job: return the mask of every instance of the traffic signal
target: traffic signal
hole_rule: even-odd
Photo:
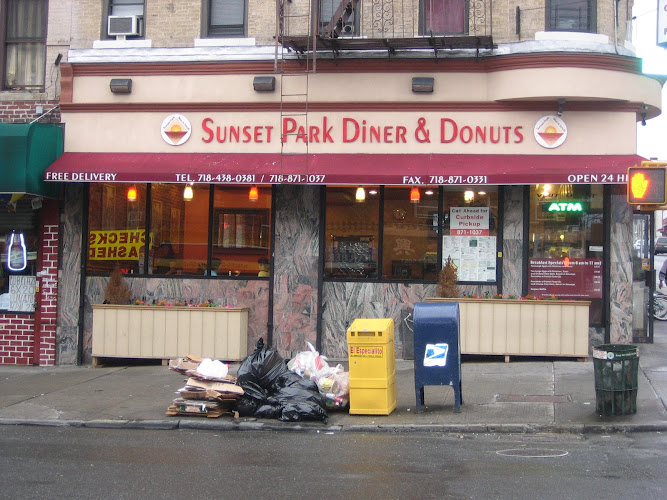
[[[652,166],[635,166],[628,168],[627,201],[631,204],[643,205],[648,204],[663,205],[667,203],[666,180],[666,170],[664,167]]]

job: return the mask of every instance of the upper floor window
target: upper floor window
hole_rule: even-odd
[[[324,33],[324,28],[329,24],[337,10],[341,4],[341,0],[320,0],[320,25],[319,27],[320,33]],[[359,23],[354,11],[352,11],[348,19],[344,23],[341,28],[341,32],[339,36],[359,36]]]
[[[246,36],[246,24],[247,20],[246,11],[246,0],[207,0],[208,5],[207,20],[208,18],[207,37],[242,37]]]
[[[44,91],[46,44],[47,8],[47,0],[0,0],[0,12],[6,21],[5,26],[0,26],[0,41],[4,47],[1,56],[3,73],[2,88],[10,90],[31,90]]]
[[[419,26],[421,35],[427,36],[434,35],[449,35],[464,34],[468,32],[468,0],[420,0],[420,21]]]
[[[142,38],[144,36],[145,0],[108,0],[107,15],[103,21],[107,37],[114,38],[117,36],[124,36],[130,39]]]
[[[550,31],[596,32],[596,0],[547,0],[546,7],[546,29]]]

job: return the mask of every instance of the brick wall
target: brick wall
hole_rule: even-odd
[[[0,122],[9,123],[29,123],[40,115],[36,111],[36,106],[42,106],[45,113],[56,105],[59,101],[51,100],[9,100],[9,93],[0,93]],[[56,109],[48,115],[39,120],[42,123],[60,123],[60,110]]]
[[[30,315],[6,314],[0,314],[0,364],[27,365],[32,364],[34,321],[34,317]]]
[[[39,279],[40,287],[37,300],[41,307],[33,314],[24,314],[4,313],[0,314],[0,364],[22,365],[39,364],[40,366],[55,365],[56,361],[57,282],[58,272],[58,204],[56,200],[45,200],[40,212],[41,246],[37,270],[42,273]],[[39,338],[36,354],[34,351],[36,338]]]

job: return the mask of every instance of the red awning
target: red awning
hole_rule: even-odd
[[[402,155],[380,154],[321,154],[295,155],[240,153],[217,154],[195,153],[78,153],[70,152],[62,155],[45,171],[45,180],[67,182],[202,183],[237,184],[330,184],[401,185],[410,184],[433,185],[460,185],[479,184],[502,185],[550,183],[591,184],[625,184],[628,167],[639,164],[645,158],[635,155],[524,155],[408,154]]]

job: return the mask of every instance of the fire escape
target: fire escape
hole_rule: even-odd
[[[318,58],[338,58],[345,52],[358,56],[361,51],[386,53],[390,58],[399,51],[430,50],[436,59],[449,51],[462,49],[473,50],[478,57],[481,50],[491,50],[495,48],[492,37],[492,0],[276,0],[275,73],[279,75],[280,95],[281,145],[281,168],[289,160],[290,167],[298,167],[301,172],[307,171],[308,159],[308,101],[309,75],[316,73]]]

